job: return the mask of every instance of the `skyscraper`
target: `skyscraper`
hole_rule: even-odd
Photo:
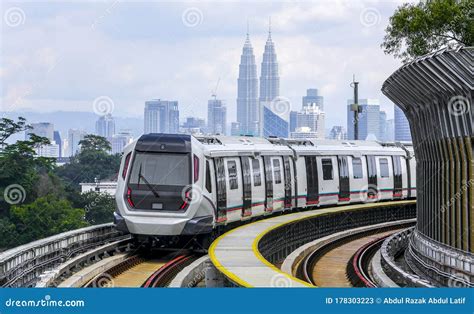
[[[115,133],[115,123],[114,119],[111,114],[107,114],[102,116],[96,121],[95,129],[97,135],[104,137],[108,139],[112,138],[112,137]]]
[[[208,101],[208,128],[207,132],[213,134],[226,135],[226,125],[227,127],[226,118],[226,107],[223,101],[218,99],[212,99]]]
[[[238,87],[237,106],[237,121],[240,126],[240,134],[249,135],[258,135],[259,127],[258,87],[257,70],[253,48],[250,41],[248,30],[246,39],[244,44],[239,67]]]
[[[325,114],[319,108],[315,103],[311,105],[304,106],[302,111],[297,113],[297,129],[307,128],[309,131],[314,132],[316,138],[325,139]]]
[[[63,152],[62,151],[63,147],[62,143],[62,139],[59,131],[54,131],[53,138],[54,138],[54,142],[58,145],[58,156],[56,157],[62,157]]]
[[[307,89],[307,95],[302,97],[302,106],[303,110],[306,106],[309,106],[315,104],[322,111],[324,111],[324,100],[323,96],[318,95],[318,89],[314,88],[310,88],[312,89]]]
[[[364,140],[368,139],[373,140],[380,139],[380,107],[378,99],[359,99],[359,105],[362,111],[359,115],[359,124],[358,122],[359,130],[359,140]],[[347,122],[348,140],[354,140],[354,113],[351,109],[351,104],[353,103],[353,99],[349,99],[347,102]]]
[[[179,120],[178,101],[170,101],[155,99],[156,100],[145,101],[144,118],[144,133],[178,133],[179,129]]]
[[[343,126],[333,126],[328,137],[329,139],[338,140],[346,140],[347,138],[347,133]]]
[[[378,140],[383,141],[388,141],[387,138],[387,115],[385,111],[380,111],[379,114],[379,135],[377,138]]]
[[[395,141],[412,141],[410,127],[409,123],[404,113],[398,106],[394,105],[394,123]]]
[[[133,141],[133,137],[130,130],[122,130],[116,134],[115,133],[111,139],[112,154],[119,154],[123,152],[124,147]]]
[[[83,130],[73,129],[69,129],[68,134],[68,156],[72,156],[76,155],[79,151],[80,149],[79,142],[83,139],[86,134],[87,133]]]
[[[271,136],[288,137],[289,126],[288,121],[290,110],[290,103],[280,96],[280,79],[278,71],[278,66],[277,57],[274,44],[271,35],[271,27],[269,27],[268,37],[265,45],[261,67],[260,86],[260,96],[259,100],[260,112],[260,133],[265,137]]]

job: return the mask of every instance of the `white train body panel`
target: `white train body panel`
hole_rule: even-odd
[[[408,145],[383,144],[363,141],[334,141],[292,140],[218,136],[197,138],[181,134],[147,134],[126,147],[120,169],[116,199],[117,207],[115,219],[118,228],[137,235],[154,237],[205,234],[209,233],[218,226],[247,220],[256,217],[301,208],[409,198],[415,197],[416,167],[412,148]]]

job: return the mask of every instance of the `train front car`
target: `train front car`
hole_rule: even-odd
[[[116,201],[117,207],[114,219],[116,225],[119,230],[131,233],[138,242],[147,243],[156,246],[176,246],[196,240],[202,235],[203,240],[212,231],[213,221],[212,205],[207,202],[202,190],[203,174],[203,158],[199,143],[194,137],[182,134],[146,134],[125,148],[121,164],[116,195]]]

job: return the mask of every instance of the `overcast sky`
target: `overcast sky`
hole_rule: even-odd
[[[56,110],[91,111],[104,104],[118,116],[143,116],[144,100],[156,98],[179,101],[181,116],[207,116],[207,102],[220,77],[217,96],[226,101],[228,108],[228,122],[235,121],[238,68],[248,20],[250,27],[250,35],[259,71],[270,17],[272,21],[272,37],[276,46],[281,80],[281,95],[290,99],[293,110],[299,110],[306,89],[316,87],[325,98],[326,126],[346,125],[346,101],[353,95],[349,85],[354,72],[360,84],[360,98],[379,98],[390,119],[393,115],[393,105],[380,91],[383,81],[401,65],[400,61],[384,54],[380,46],[388,20],[397,6],[406,1],[340,1],[336,0],[294,1],[194,1],[178,2],[146,1],[138,3],[114,0],[89,2],[79,1],[2,1],[0,78],[1,94],[0,111],[52,111]]]

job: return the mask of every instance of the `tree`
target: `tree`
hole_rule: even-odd
[[[86,210],[85,220],[90,224],[93,225],[111,222],[113,221],[113,213],[115,210],[115,198],[107,193],[100,193],[91,191],[81,194],[82,207]]]
[[[470,0],[433,0],[431,1],[421,1],[416,4],[404,4],[398,8],[390,19],[383,42],[381,46],[386,54],[391,54],[405,62],[409,62],[417,57],[440,49],[444,47],[469,46],[474,45],[474,1]]]
[[[88,135],[80,142],[81,146],[81,151],[75,156],[71,158],[70,163],[56,169],[56,173],[63,179],[67,186],[68,190],[73,191],[71,190],[79,191],[79,183],[86,182],[94,182],[95,179],[102,180],[112,180],[116,178],[120,164],[120,154],[111,155],[109,154],[110,148],[110,144],[105,138],[94,135]]]
[[[29,204],[12,206],[10,216],[10,221],[15,226],[17,237],[17,243],[14,245],[19,245],[56,234],[67,231],[87,226],[89,224],[84,220],[86,210],[72,207],[70,202],[65,199],[59,199],[52,194],[38,198]]]

